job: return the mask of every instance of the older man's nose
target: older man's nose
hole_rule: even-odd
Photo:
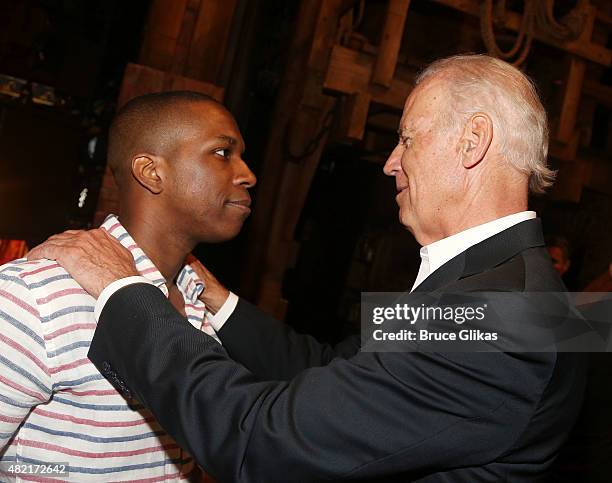
[[[383,168],[383,172],[388,176],[394,176],[398,173],[401,168],[401,156],[399,152],[399,144],[392,152],[389,156]]]

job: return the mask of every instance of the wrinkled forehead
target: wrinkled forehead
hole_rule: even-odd
[[[399,127],[400,131],[414,129],[430,125],[436,118],[441,109],[445,108],[445,104],[449,95],[445,92],[443,83],[434,79],[432,80],[427,80],[419,84],[412,90],[405,103]]]

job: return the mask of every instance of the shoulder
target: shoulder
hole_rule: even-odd
[[[554,268],[549,253],[542,247],[538,247],[526,250],[521,254],[525,267],[525,290],[536,292],[542,291],[557,292],[565,292],[567,289],[562,280]]]
[[[56,261],[44,259],[30,261],[24,258],[12,261],[4,265],[0,266],[0,284],[16,284],[27,289],[32,289],[56,280],[72,280],[70,276]]]
[[[543,291],[558,292],[567,290],[551,263],[550,257],[543,247],[535,247],[524,250],[515,256],[494,267],[469,276],[458,281],[453,288],[458,291],[471,290],[522,292],[539,292]]]

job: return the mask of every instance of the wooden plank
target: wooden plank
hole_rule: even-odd
[[[184,73],[186,66],[190,48],[194,34],[199,9],[200,9],[201,0],[188,0],[184,12],[178,37],[176,42],[176,46],[172,64],[171,71],[178,74]]]
[[[372,115],[368,118],[368,129],[392,134],[397,138],[397,132],[401,118],[401,112],[399,109],[397,113],[383,112]]]
[[[612,110],[612,87],[604,85],[600,83],[590,80],[585,80],[583,86],[583,94],[592,98],[608,108]]]
[[[371,97],[368,93],[358,93],[347,96],[344,107],[342,121],[340,130],[342,134],[346,139],[353,140],[362,140],[364,135],[365,129],[367,123]]]
[[[580,137],[580,131],[574,130],[571,135],[570,139],[566,142],[562,142],[552,139],[549,144],[549,154],[557,159],[567,161],[575,161],[579,145]]]
[[[582,59],[571,58],[569,62],[568,70],[564,88],[561,111],[557,133],[557,139],[564,143],[569,143],[572,138],[576,124],[576,120],[582,92],[582,87],[586,68],[586,64]]]
[[[393,79],[403,35],[404,27],[408,10],[410,4],[410,0],[389,0],[386,15],[381,41],[379,47],[378,52],[371,79],[372,83],[380,85],[384,87],[389,87]]]
[[[321,5],[322,0],[305,0],[300,3],[294,35],[292,36],[288,59],[272,116],[271,128],[266,144],[261,171],[258,182],[256,203],[252,217],[248,248],[248,253],[240,284],[245,297],[255,300],[261,300],[264,292],[263,281],[267,267],[266,259],[272,230],[273,214],[277,205],[277,197],[282,182],[284,166],[286,162],[284,148],[288,127],[302,98],[308,61]],[[273,288],[265,293],[280,293],[279,285],[276,281]],[[270,300],[275,297],[266,295],[265,299]]]
[[[120,107],[132,98],[143,94],[174,90],[190,90],[209,95],[222,102],[224,89],[210,83],[188,78],[174,74],[170,72],[166,72],[150,67],[137,64],[128,63],[126,67],[118,100],[118,107]]]
[[[403,110],[404,103],[412,89],[412,79],[414,74],[405,72],[397,73],[387,89],[370,85],[369,80],[371,76],[375,58],[369,54],[349,49],[336,44],[333,49],[327,73],[323,84],[323,88],[336,92],[345,94],[368,93],[371,97],[372,102]]]
[[[610,15],[605,14],[604,12],[598,11],[596,14],[596,19],[600,22],[604,24],[609,27],[612,27],[612,16]]]
[[[544,34],[536,29],[534,36],[535,39],[581,57],[586,60],[606,66],[612,66],[612,51],[602,45],[580,39],[568,42],[560,42]],[[436,2],[474,16],[480,16],[480,0],[433,0]],[[520,28],[523,15],[509,11],[506,16],[505,28],[517,32]]]
[[[589,188],[612,196],[612,166],[609,161],[603,160],[592,160],[588,163],[589,167],[588,174],[584,182],[584,185]]]
[[[257,198],[255,213],[258,217],[260,237],[255,244],[263,255],[260,278],[257,273],[254,278],[259,287],[257,300],[260,307],[279,316],[283,316],[286,303],[282,298],[281,287],[285,272],[295,258],[296,244],[294,237],[295,227],[300,215],[329,132],[320,130],[323,122],[336,99],[323,95],[322,83],[335,39],[343,0],[326,0],[319,3],[309,0],[302,0],[297,23],[298,27],[290,55],[292,60],[287,67],[287,76],[294,83],[286,85],[287,89],[279,95],[276,106],[278,114],[272,122],[274,127],[269,139],[275,144],[266,156],[263,172],[277,181],[276,189],[266,193],[259,187],[259,193],[266,194],[264,206]],[[288,159],[281,146],[287,146],[286,137],[290,139],[290,145],[305,146],[316,136],[319,140],[313,152],[300,159]],[[273,163],[280,169],[269,169]],[[257,258],[249,261],[258,263]]]
[[[150,7],[149,14],[145,28],[143,42],[139,58],[139,63],[157,68],[163,70],[169,70],[173,63],[177,42],[180,32],[187,0],[154,0]]]
[[[149,67],[143,65],[128,63],[125,70],[119,95],[117,103],[117,107],[119,108],[132,98],[146,93],[159,92],[163,91],[164,79],[164,72],[160,70]]]
[[[558,200],[580,202],[582,188],[585,187],[605,194],[612,195],[612,166],[608,159],[590,155],[583,155],[572,161],[562,161],[559,166],[559,170],[558,177],[551,191],[551,199]]]
[[[565,161],[560,163],[559,169],[555,183],[551,189],[549,197],[553,200],[579,202],[581,197],[582,190],[585,178],[587,174],[588,167],[585,163],[574,160],[575,161]]]
[[[237,0],[201,0],[197,19],[184,72],[184,76],[216,83],[223,63],[225,59],[225,52],[231,28]]]
[[[223,101],[225,89],[224,88],[210,83],[168,73],[166,75],[166,82],[167,90],[173,91],[180,90],[188,90],[202,93],[210,96],[221,102]]]

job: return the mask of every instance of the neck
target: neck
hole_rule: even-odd
[[[437,223],[431,225],[432,231],[419,239],[419,243],[424,246],[466,230],[528,209],[528,178],[523,174],[507,168],[503,173],[498,166],[507,164],[503,158],[491,153],[491,158],[485,163],[481,163],[479,171],[470,172],[470,176],[466,175],[461,183],[457,196],[449,198],[445,206],[440,206],[438,211],[442,214]]]
[[[122,224],[139,246],[151,260],[165,279],[167,284],[171,285],[184,265],[185,259],[195,246],[166,228],[162,227],[160,223],[140,213],[136,216],[127,210],[120,210],[119,218]]]
[[[477,226],[517,213],[528,210],[527,202],[521,203],[509,203],[507,201],[497,206],[489,206],[488,209],[458,209],[439,231],[436,235],[427,237],[422,240],[418,240],[422,246],[425,246]]]
[[[487,213],[482,213],[472,219],[463,221],[459,223],[445,235],[445,238],[469,229],[507,216],[527,210],[527,207],[517,207],[514,207]]]

